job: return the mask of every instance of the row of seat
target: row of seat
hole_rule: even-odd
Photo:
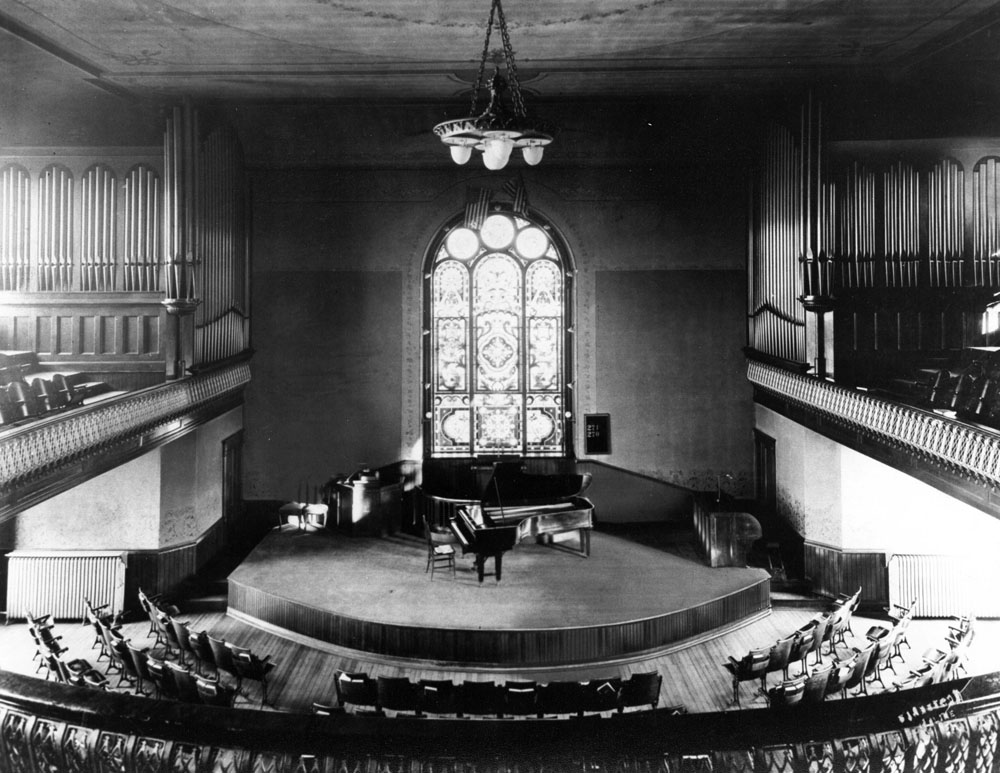
[[[96,607],[85,600],[86,621],[95,629],[95,640],[93,646],[98,649],[97,663],[103,658],[107,659],[107,675],[118,675],[117,687],[132,687],[137,695],[170,698],[186,702],[220,706],[232,706],[237,691],[222,684],[217,675],[210,677],[192,671],[184,665],[162,658],[155,657],[148,648],[140,647],[122,636],[118,622],[105,612],[106,607]]]
[[[780,672],[784,681],[790,680],[790,668],[797,663],[800,668],[800,675],[806,673],[808,656],[814,654],[814,666],[820,666],[823,661],[823,645],[829,643],[827,655],[834,655],[838,644],[846,644],[845,634],[850,631],[851,619],[860,601],[861,587],[854,594],[839,597],[830,610],[817,615],[799,629],[779,639],[772,645],[752,649],[739,660],[731,656],[722,665],[732,676],[733,704],[740,705],[739,687],[742,682],[759,680],[761,692],[767,693],[767,678],[769,674]]]
[[[332,703],[317,703],[312,707],[316,713],[328,714],[349,709],[356,713],[383,714],[387,711],[415,716],[430,715],[509,717],[582,716],[589,713],[622,712],[630,708],[657,708],[663,677],[656,671],[636,673],[625,680],[617,677],[584,681],[557,681],[541,684],[531,681],[508,681],[502,684],[481,681],[421,680],[414,682],[406,677],[371,677],[367,674],[340,671],[335,679],[336,701]],[[672,707],[677,714],[686,711],[681,705]]]
[[[50,615],[35,616],[28,612],[28,629],[36,648],[33,658],[39,662],[35,673],[45,668],[45,678],[76,686],[84,686],[105,689],[107,685],[107,678],[86,660],[67,656],[68,648],[61,645],[62,637],[55,633],[54,626]]]
[[[158,597],[148,595],[139,588],[139,602],[150,621],[150,635],[154,635],[157,643],[162,645],[168,658],[175,654],[184,668],[190,663],[199,675],[205,668],[210,669],[218,678],[223,672],[235,679],[234,694],[240,694],[245,680],[255,681],[261,685],[261,706],[268,704],[268,682],[269,676],[277,664],[268,654],[262,658],[248,648],[210,635],[206,632],[193,630],[189,624],[177,618],[178,610]]]
[[[938,683],[962,674],[966,674],[966,662],[968,650],[975,636],[975,616],[962,616],[955,619],[955,623],[949,627],[941,645],[931,647],[922,654],[920,663],[916,667],[912,667],[907,674],[893,685],[897,689],[904,689]]]

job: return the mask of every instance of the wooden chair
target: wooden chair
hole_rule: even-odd
[[[126,646],[133,664],[136,677],[136,693],[140,695],[149,695],[143,688],[147,682],[155,687],[153,689],[158,689],[148,668],[147,655],[147,650],[138,648],[129,641],[126,641]]]
[[[118,682],[116,687],[121,687],[124,682],[129,686],[133,686],[137,683],[138,675],[126,640],[119,635],[117,635],[111,639],[111,662],[117,666],[118,672]]]
[[[190,631],[186,623],[170,616],[169,621],[172,633],[172,640],[176,645],[178,650],[180,662],[186,665],[189,655],[192,659],[196,659],[196,655],[193,649],[190,639]]]
[[[583,696],[582,684],[577,681],[556,681],[537,686],[537,716],[570,715],[578,716],[582,714]]]
[[[537,714],[538,708],[537,686],[534,681],[507,681],[503,687],[503,713],[508,716],[528,716]]]
[[[233,652],[224,640],[217,639],[205,633],[205,637],[209,644],[217,671],[217,675],[221,676],[221,672],[225,671],[236,680],[235,689],[238,694],[242,685],[242,679],[234,662]]]
[[[844,694],[844,686],[851,677],[855,670],[855,666],[857,659],[857,655],[851,655],[832,664],[830,675],[826,690],[826,695],[840,694],[843,698]]]
[[[194,679],[200,702],[206,705],[215,706],[232,707],[236,694],[235,690],[222,685],[217,679],[210,679],[200,676],[195,676]]]
[[[766,676],[772,672],[781,671],[784,679],[788,679],[788,667],[792,646],[796,643],[797,636],[794,634],[779,640],[770,648],[768,662],[761,676],[761,690],[766,691]]]
[[[377,683],[366,674],[362,673],[339,672],[335,680],[335,684],[339,702],[341,706],[362,707],[362,711],[357,713],[382,713],[379,709]]]
[[[493,682],[463,681],[460,690],[460,699],[465,715],[503,717],[503,690]]]
[[[622,713],[626,708],[641,707],[647,706],[651,709],[655,709],[659,702],[662,680],[662,675],[656,671],[634,673],[622,683],[619,698],[618,712]]]
[[[807,678],[806,676],[799,676],[789,680],[784,680],[774,687],[768,690],[766,694],[769,706],[773,708],[778,708],[790,706],[800,703],[803,699]]]
[[[421,679],[418,684],[420,713],[462,716],[462,708],[459,698],[459,692],[452,680],[433,680]]]
[[[424,522],[424,533],[427,546],[427,559],[425,567],[425,573],[430,570],[432,579],[436,570],[440,568],[450,568],[453,576],[455,575],[455,551],[454,546],[455,538],[450,532],[446,533],[435,529],[430,526],[425,517]]]
[[[267,655],[261,658],[248,649],[228,642],[229,649],[233,652],[233,663],[238,676],[238,684],[242,684],[245,679],[261,683],[261,706],[268,705],[268,677],[272,670],[276,667],[277,663],[271,660],[271,656]]]
[[[419,699],[420,693],[415,685],[406,677],[392,677],[378,676],[377,681],[377,688],[378,704],[380,709],[393,711],[397,713],[411,712],[415,715],[420,715],[420,703]]]
[[[722,666],[728,670],[732,676],[733,692],[733,703],[740,705],[739,690],[739,683],[746,681],[754,681],[763,679],[770,658],[771,646],[752,650],[739,661],[730,656]]]
[[[208,639],[208,635],[202,631],[196,631],[188,627],[188,640],[191,650],[195,657],[198,672],[201,673],[204,667],[208,667],[213,673],[217,675],[217,670],[212,649]]]
[[[862,649],[854,649],[855,657],[853,670],[842,688],[842,694],[845,698],[849,690],[855,687],[858,688],[857,695],[868,695],[866,677],[870,661],[875,652],[876,646],[873,642]]]
[[[832,664],[816,668],[807,676],[802,698],[802,703],[808,704],[821,703],[825,698],[827,694],[827,687],[829,683],[833,668]]]
[[[622,686],[622,679],[617,678],[590,680],[582,684],[582,712],[587,713],[601,713],[611,711],[617,711],[619,706],[619,698]]]
[[[166,660],[165,665],[169,671],[176,690],[176,696],[181,702],[196,703],[200,703],[201,699],[195,681],[195,677],[188,668],[181,664]]]
[[[178,697],[177,687],[173,679],[172,674],[167,668],[164,661],[148,655],[146,659],[148,673],[155,688],[156,697],[164,697],[174,699]]]
[[[794,640],[789,653],[788,659],[788,663],[784,672],[785,679],[788,680],[788,667],[795,663],[799,663],[800,667],[800,674],[805,674],[807,671],[807,659],[808,655],[812,650],[814,642],[812,631],[805,631],[799,630],[794,635]]]

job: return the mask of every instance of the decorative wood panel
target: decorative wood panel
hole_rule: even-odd
[[[862,587],[861,601],[865,604],[884,605],[889,603],[886,555],[882,552],[852,552],[806,540],[804,544],[804,568],[806,579],[811,580],[813,592],[833,597],[839,594],[850,594]]]
[[[674,613],[621,623],[587,627],[531,630],[461,629],[443,629],[389,624],[341,615],[287,599],[231,580],[229,588],[229,608],[239,613],[323,642],[384,655],[466,663],[516,665],[547,665],[604,660],[665,646],[756,614],[770,608],[770,581],[766,578],[748,588]]]

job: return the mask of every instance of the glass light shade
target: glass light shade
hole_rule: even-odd
[[[543,155],[544,147],[540,145],[530,145],[522,148],[522,154],[525,161],[528,165],[534,166],[541,162]]]
[[[450,145],[450,151],[452,159],[456,164],[464,164],[468,162],[472,153],[472,148],[467,145]]]
[[[487,138],[484,143],[483,159],[486,167],[491,170],[497,170],[505,167],[509,159],[510,154],[513,148],[513,142],[507,138]]]

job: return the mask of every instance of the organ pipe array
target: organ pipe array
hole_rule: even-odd
[[[217,361],[237,354],[248,346],[247,285],[245,194],[242,153],[235,134],[221,126],[207,136],[201,148],[198,179],[200,192],[197,209],[198,254],[200,258],[202,303],[196,315],[196,362]]]
[[[773,125],[768,135],[755,189],[756,194],[751,217],[751,266],[749,307],[750,345],[758,351],[788,360],[801,361],[805,356],[805,326],[804,311],[797,298],[802,294],[800,259],[804,256],[806,213],[806,160],[801,143],[787,127]]]
[[[187,103],[168,112],[162,150],[146,149],[127,154],[111,148],[107,154],[30,154],[0,158],[0,291],[39,296],[37,302],[64,302],[66,293],[130,294],[132,303],[161,304],[172,314],[192,317],[183,334],[187,342],[176,362],[190,367],[235,356],[249,347],[246,181],[241,147],[234,131],[219,121],[206,128],[199,112]]]

